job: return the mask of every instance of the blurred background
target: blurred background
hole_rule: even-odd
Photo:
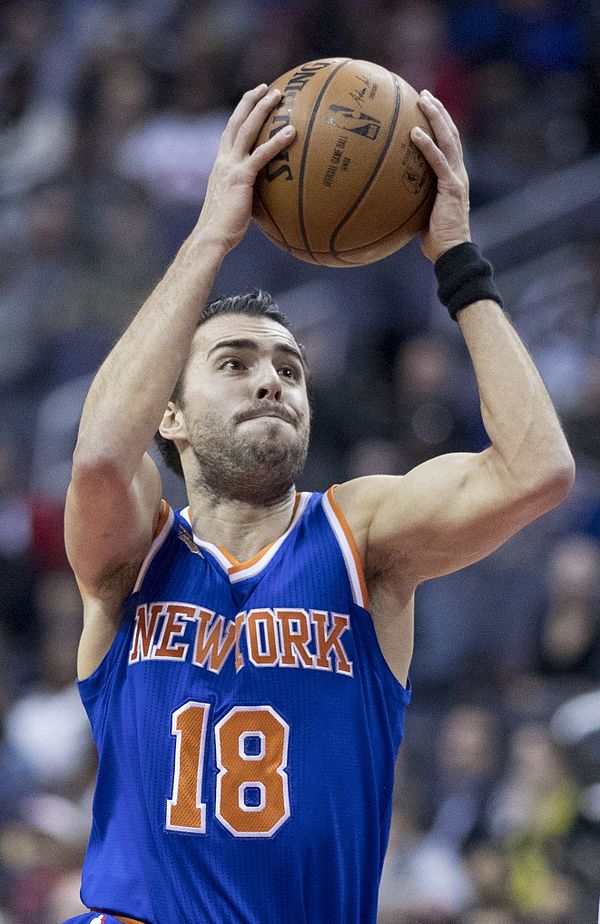
[[[0,924],[54,924],[79,912],[79,871],[89,832],[96,757],[73,679],[82,608],[61,541],[63,504],[80,411],[92,374],[162,273],[196,219],[221,131],[240,93],[309,59],[333,55],[370,59],[399,73],[418,90],[427,87],[445,102],[461,129],[471,181],[474,237],[492,261],[510,315],[543,374],[577,456],[578,479],[570,499],[474,567],[419,588],[413,690],[399,762],[392,832],[381,892],[380,924],[581,924],[596,921],[600,880],[600,92],[600,5],[594,0],[222,0],[4,0],[0,6],[0,793]],[[224,262],[215,295],[265,288],[275,295],[306,347],[313,370],[314,434],[302,489],[323,489],[333,482],[369,473],[402,473],[434,454],[485,447],[475,384],[459,331],[436,301],[432,270],[415,243],[371,268],[342,271],[313,268],[275,249],[253,226],[242,245]],[[181,483],[166,473],[165,494],[175,506],[184,503]]]

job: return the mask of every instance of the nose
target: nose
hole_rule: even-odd
[[[255,398],[262,400],[273,400],[277,401],[281,400],[282,394],[282,385],[281,380],[277,371],[271,364],[265,365],[260,368],[256,387]]]

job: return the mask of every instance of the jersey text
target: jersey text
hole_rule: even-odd
[[[240,613],[230,620],[202,606],[176,602],[159,602],[137,606],[132,643],[129,656],[129,665],[149,660],[191,661],[194,665],[218,674],[229,660],[233,660],[237,672],[249,662],[256,667],[305,668],[328,671],[348,676],[353,676],[353,666],[344,644],[344,635],[351,632],[349,615],[326,611],[298,608],[256,608]]]

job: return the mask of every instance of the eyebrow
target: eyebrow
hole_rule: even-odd
[[[258,351],[259,345],[257,341],[247,338],[231,338],[233,339],[221,340],[210,349],[207,354],[207,359],[213,353],[221,349],[229,348],[232,349],[249,349]],[[275,351],[284,353],[293,357],[299,362],[304,369],[306,369],[306,363],[302,355],[298,349],[290,345],[283,343],[278,343],[275,347]]]

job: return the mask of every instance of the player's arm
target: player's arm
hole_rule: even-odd
[[[224,256],[240,242],[251,220],[253,184],[259,170],[292,139],[293,134],[280,133],[253,151],[253,146],[266,117],[279,98],[263,85],[245,94],[226,125],[199,220],[166,273],[101,366],[87,396],[80,425],[66,507],[66,544],[69,557],[83,592],[101,600],[128,591],[127,583],[147,553],[158,516],[161,487],[158,471],[147,452],[188,355],[195,328]]]
[[[574,462],[551,401],[530,356],[497,301],[480,299],[458,311],[457,318],[474,366],[480,397],[482,419],[492,446],[479,453],[458,453],[435,458],[419,466],[402,478],[364,478],[338,488],[339,503],[351,512],[362,533],[367,573],[388,572],[398,574],[414,585],[423,580],[457,570],[484,557],[529,522],[563,501],[574,480]],[[438,192],[427,231],[422,240],[423,253],[434,262],[453,247],[470,240],[468,217],[468,180],[457,130],[442,104],[430,97],[422,96],[422,107],[435,132],[437,145],[426,136],[412,136],[438,177]]]

